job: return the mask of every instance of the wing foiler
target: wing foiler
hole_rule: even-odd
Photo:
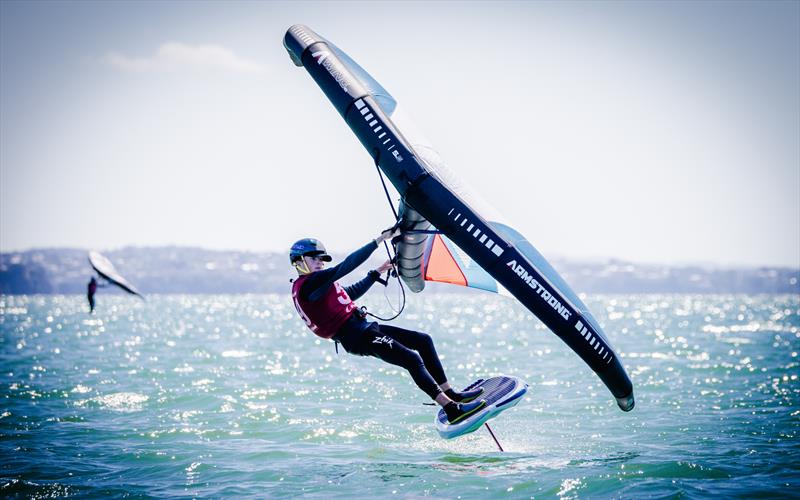
[[[613,395],[622,410],[629,411],[635,406],[632,384],[616,353],[586,306],[538,251],[521,235],[486,206],[446,167],[430,144],[414,128],[399,108],[396,100],[362,68],[336,46],[304,25],[293,25],[286,33],[283,43],[295,65],[304,66],[401,196],[403,216],[404,241],[399,245],[400,273],[413,291],[422,291],[425,280],[441,281],[498,292],[508,292],[526,307],[573,350],[597,374]],[[418,231],[429,230],[433,225],[438,235]]]

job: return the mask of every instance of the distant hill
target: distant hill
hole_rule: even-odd
[[[187,247],[127,247],[103,252],[115,265],[120,272],[144,293],[287,293],[289,281],[293,274],[285,254],[210,250]],[[555,259],[554,265],[576,292],[601,293],[800,293],[800,268],[716,268],[697,266],[676,266],[644,265],[612,260],[601,262],[580,262]],[[88,280],[93,273],[87,259],[88,249],[55,249],[0,253],[0,294],[62,294],[85,293]],[[377,254],[371,265],[376,266],[383,260]],[[444,287],[455,292],[458,287]]]

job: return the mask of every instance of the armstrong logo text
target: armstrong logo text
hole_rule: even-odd
[[[569,320],[571,313],[564,305],[549,292],[536,280],[526,271],[522,265],[517,264],[516,260],[512,260],[506,265],[509,267],[524,281],[544,300],[566,320]]]
[[[345,92],[349,92],[348,88],[348,84],[343,70],[336,66],[332,59],[328,56],[332,55],[327,51],[320,51],[312,53],[312,57],[316,58],[318,63],[328,70],[335,80]]]

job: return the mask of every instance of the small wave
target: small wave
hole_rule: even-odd
[[[114,411],[127,412],[138,411],[142,410],[143,404],[149,400],[148,396],[136,393],[128,392],[120,392],[81,401],[76,404],[81,407],[89,403],[93,403],[110,410]]]
[[[239,350],[230,350],[222,352],[222,357],[227,358],[242,358],[251,356],[253,353],[247,351]]]
[[[757,332],[761,330],[761,324],[754,322],[742,325],[738,324],[728,326],[720,325],[704,325],[702,329],[704,332],[711,333],[720,333],[743,332]]]

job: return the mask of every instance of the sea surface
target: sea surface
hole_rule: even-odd
[[[397,325],[431,333],[453,385],[463,386],[480,377],[505,374],[521,377],[531,388],[519,405],[489,422],[505,451],[501,452],[485,429],[455,440],[441,440],[433,425],[435,410],[402,370],[374,359],[351,356],[306,331],[286,295],[199,296],[193,295],[149,296],[146,302],[126,296],[99,293],[96,313],[90,316],[83,296],[0,296],[0,497],[86,497],[435,498],[783,498],[800,495],[800,302],[799,296],[620,295],[585,298],[635,383],[636,409],[622,413],[601,381],[555,336],[513,300],[486,294],[411,296]],[[373,292],[365,302],[376,313],[392,313],[381,292]]]

